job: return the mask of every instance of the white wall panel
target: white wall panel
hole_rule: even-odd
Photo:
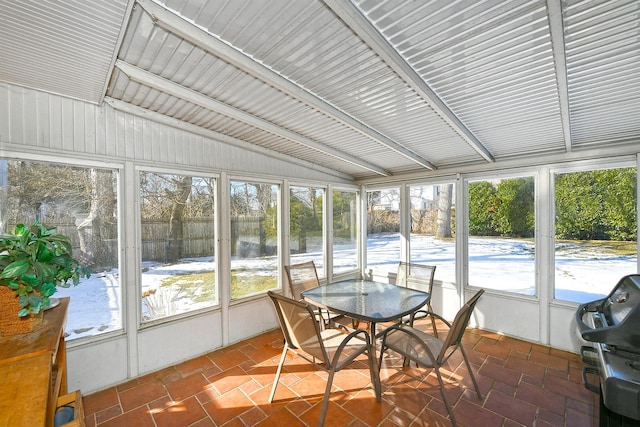
[[[549,319],[550,327],[550,341],[549,345],[552,347],[578,353],[581,346],[586,342],[580,337],[577,324],[575,320],[576,307],[558,304],[552,304],[550,307]]]
[[[74,157],[91,155],[94,160],[105,156],[105,161],[130,160],[190,168],[204,168],[212,171],[223,170],[238,173],[246,172],[254,174],[281,175],[305,179],[335,182],[351,182],[333,175],[298,164],[252,152],[144,118],[118,111],[105,104],[100,106],[16,86],[0,83],[0,142],[5,149],[7,144],[30,151],[38,148],[67,152]]]
[[[139,332],[138,339],[138,374],[145,374],[208,352],[221,347],[223,343],[222,338],[220,310],[203,316],[195,317],[147,328]]]
[[[120,337],[113,339],[106,340],[79,347],[67,347],[68,385],[68,390],[75,390],[80,389],[85,395],[126,380],[128,372],[127,351],[127,345],[125,337]]]
[[[276,315],[272,302],[268,297],[248,301],[229,307],[229,342],[236,342],[247,338],[248,337],[257,335],[256,331],[264,331],[279,327],[278,321]]]
[[[505,294],[494,294],[487,290],[480,299],[473,314],[477,327],[484,329],[494,331],[506,335],[534,342],[539,342],[540,338],[540,316],[539,301],[533,298],[529,299]],[[473,296],[473,292],[466,292],[466,300]]]
[[[230,171],[235,175],[254,174],[273,176],[289,175],[296,178],[326,182],[342,182],[346,180],[310,168],[249,151],[144,118],[116,110],[106,104],[100,106],[19,87],[0,83],[0,156],[6,154],[45,157],[52,154],[61,159],[67,157],[71,162],[112,165],[118,162],[144,167],[149,166],[174,170],[217,172]],[[71,342],[68,347],[69,387],[87,394],[124,381],[133,376],[151,372],[258,334],[278,326],[273,308],[268,298],[264,297],[235,305],[228,310],[215,311],[147,328],[135,333],[136,322],[127,322],[129,335],[97,340],[93,342]],[[123,278],[123,293],[130,300],[122,307],[135,308],[139,301],[132,301],[139,292],[131,289],[137,282],[135,276]],[[123,271],[134,271],[136,267],[126,264],[135,258],[135,243],[123,240]],[[138,178],[131,168],[123,168],[120,178],[125,187],[134,185]],[[137,312],[134,308],[132,312],[122,313],[125,318],[135,318]],[[126,223],[122,229],[132,230],[131,223]],[[123,222],[133,217],[126,214]]]

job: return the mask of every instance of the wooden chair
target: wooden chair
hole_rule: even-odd
[[[396,285],[412,288],[426,292],[432,295],[433,285],[436,266],[401,261],[399,264],[396,279]],[[405,320],[412,325],[415,318],[425,317],[433,311],[430,303],[431,296],[426,304],[427,310],[420,310],[413,314],[410,318]],[[436,337],[438,336],[437,328],[435,318],[431,317],[433,331]]]
[[[441,320],[450,328],[445,341],[405,324],[390,327],[383,334],[378,368],[381,364],[385,350],[390,349],[402,355],[405,359],[434,370],[439,381],[441,394],[453,425],[457,424],[452,408],[448,401],[440,369],[458,348],[461,352],[478,397],[483,399],[462,343],[462,337],[467,327],[473,310],[478,300],[485,290],[481,289],[458,311],[453,322],[450,323],[435,313],[429,313]]]
[[[298,355],[329,373],[318,426],[322,426],[326,415],[333,378],[335,373],[352,363],[360,354],[367,353],[369,360],[371,381],[375,390],[377,401],[381,402],[379,376],[374,367],[374,353],[371,349],[371,341],[368,333],[363,330],[357,330],[347,334],[336,329],[321,329],[313,311],[307,303],[289,298],[269,291],[268,294],[274,305],[285,340],[284,346],[268,402],[273,401],[280,375],[288,352]]]

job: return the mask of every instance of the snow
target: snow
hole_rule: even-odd
[[[469,238],[469,285],[528,295],[535,295],[535,264],[533,241],[499,238],[473,238]],[[636,257],[597,252],[577,251],[577,245],[563,245],[556,246],[556,299],[578,302],[587,302],[606,296],[622,276],[636,272]],[[118,269],[112,269],[83,280],[77,287],[59,289],[54,297],[71,297],[71,301],[66,330],[70,339],[121,329],[121,316],[123,311]],[[455,281],[455,241],[437,241],[428,236],[411,236],[412,261],[437,265],[435,280],[440,281]],[[163,280],[176,274],[211,271],[215,268],[213,258],[183,259],[180,264],[167,265],[145,262],[142,268],[143,282],[143,292],[153,289],[158,289]],[[395,273],[400,254],[400,240],[397,232],[370,236],[367,245],[368,267],[380,272]],[[274,271],[278,261],[276,257],[246,259],[232,259],[233,268],[245,268],[254,275],[258,270],[266,273]],[[356,248],[348,245],[343,248],[335,246],[334,269],[352,265],[356,255]],[[181,298],[177,310],[184,311],[210,306],[212,302],[193,303],[189,298]],[[321,259],[321,252],[311,252],[291,256],[292,263]]]

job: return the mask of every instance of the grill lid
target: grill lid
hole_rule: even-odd
[[[580,305],[576,313],[576,320],[582,336],[586,341],[598,342],[635,352],[640,352],[640,274],[624,276],[612,290],[608,297]],[[586,313],[592,313],[596,326],[592,328],[585,323],[583,318]]]

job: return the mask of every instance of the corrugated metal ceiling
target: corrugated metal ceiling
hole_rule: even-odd
[[[81,1],[53,2],[0,0],[0,80],[88,101],[118,100],[345,173],[359,179],[477,165],[546,154],[560,155],[593,148],[624,147],[628,153],[638,148],[640,137],[640,5],[637,0],[509,0],[439,0],[420,2],[393,0],[197,0]]]

